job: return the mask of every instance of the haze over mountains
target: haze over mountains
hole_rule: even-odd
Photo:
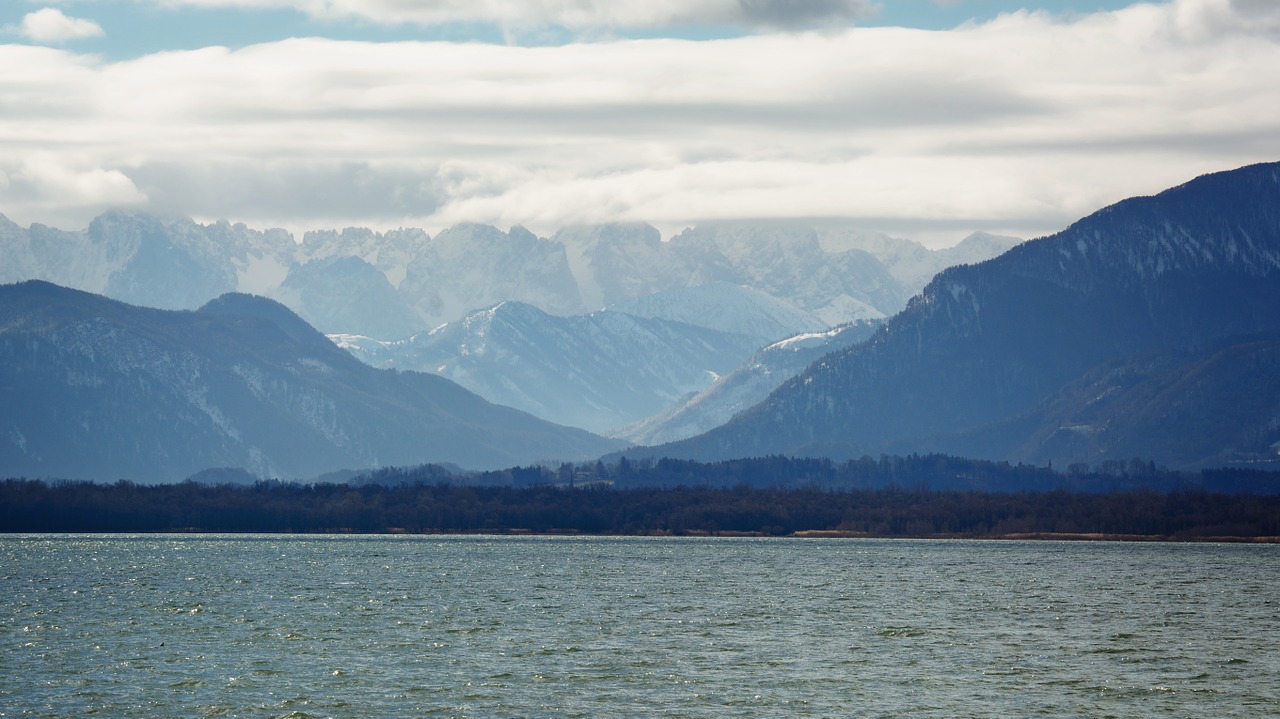
[[[878,320],[861,320],[824,331],[800,334],[766,346],[748,358],[730,373],[716,378],[715,382],[696,394],[632,425],[613,431],[610,435],[643,445],[662,444],[697,435],[724,424],[735,414],[762,401],[776,388],[788,379],[797,375],[822,356],[867,340],[882,323]]]
[[[340,345],[371,365],[432,372],[453,380],[484,397],[559,423],[605,433],[662,411],[686,395],[700,391],[768,340],[759,335],[721,331],[667,319],[643,317],[609,310],[568,317],[550,315],[521,302],[505,302],[430,331],[398,342],[379,342],[360,337],[336,337]]]
[[[622,445],[493,404],[446,379],[369,367],[422,369],[451,378],[491,401],[656,447],[627,448],[626,456],[717,460],[770,454],[841,458],[929,452],[1057,465],[1143,458],[1176,468],[1273,465],[1280,460],[1280,163],[1204,176],[1158,195],[1118,202],[1051,236],[941,271],[902,310],[907,284],[937,263],[991,255],[1014,241],[977,234],[949,251],[935,253],[883,235],[772,224],[724,223],[691,229],[665,242],[645,224],[568,228],[549,238],[469,224],[429,237],[420,231],[314,233],[300,246],[278,232],[108,212],[80,234],[0,222],[4,278],[38,274],[160,307],[199,306],[197,312],[144,309],[40,282],[4,286],[0,343],[3,364],[0,469],[21,473],[167,478],[224,465],[290,478],[346,468],[433,461],[474,468],[596,457]],[[272,300],[233,293],[199,299],[227,288],[254,288],[296,305],[302,318]],[[329,340],[303,322],[308,313],[338,329]],[[462,312],[427,331],[422,323]]]
[[[1056,235],[1023,244],[990,261],[945,270],[868,341],[827,356],[776,390],[767,400],[702,436],[628,455],[710,459],[775,454],[846,457],[880,453],[953,452],[970,456],[1060,464],[1146,456],[1173,466],[1274,463],[1280,450],[1280,383],[1275,350],[1280,331],[1280,165],[1272,163],[1206,176],[1154,196],[1127,200],[1081,220]]]
[[[7,476],[176,481],[211,467],[237,467],[264,477],[307,479],[335,470],[437,462],[492,469],[540,461],[590,459],[621,444],[484,401],[450,381],[432,375],[379,370],[357,361],[276,301],[240,294],[227,294],[192,312],[143,308],[38,281],[0,286],[0,472]]]
[[[836,227],[819,230],[787,223],[720,223],[688,229],[664,243],[655,228],[639,223],[566,228],[547,240],[516,226],[507,232],[477,224],[458,225],[432,237],[415,228],[378,233],[362,228],[307,233],[300,245],[282,231],[260,232],[224,222],[203,226],[186,219],[111,212],[96,218],[84,232],[65,232],[37,225],[25,230],[0,217],[0,281],[40,279],[150,307],[191,310],[224,293],[238,291],[273,297],[371,364],[441,374],[494,402],[523,409],[553,421],[605,434],[646,419],[703,390],[763,346],[797,334],[820,331],[850,319],[879,318],[897,311],[928,274],[948,263],[990,257],[1017,241],[978,233],[947,250],[929,251],[919,244],[881,234]],[[605,306],[631,317],[597,314]],[[705,428],[709,419],[686,425]]]
[[[542,239],[517,226],[506,232],[485,225],[463,224],[430,236],[416,228],[379,233],[359,228],[307,233],[299,244],[282,230],[257,231],[240,224],[201,225],[184,218],[169,218],[115,211],[100,215],[83,231],[63,231],[37,224],[25,229],[0,216],[0,283],[39,279],[140,305],[168,309],[194,309],[228,291],[260,294],[280,300],[322,332],[365,335],[380,340],[397,340],[506,301],[525,302],[553,315],[584,314],[661,293],[679,292],[715,283],[745,287],[771,296],[783,312],[815,318],[828,326],[855,319],[886,316],[898,311],[932,273],[950,264],[986,259],[1018,242],[1014,239],[978,234],[952,248],[933,252],[914,242],[853,230],[826,231],[842,248],[825,250],[816,230],[791,224],[723,224],[692,228],[664,242],[651,225],[631,224],[573,227]],[[857,245],[873,247],[883,261]]]

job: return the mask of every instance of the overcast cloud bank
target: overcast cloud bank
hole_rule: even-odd
[[[438,229],[465,221],[527,226],[539,233],[577,223],[638,219],[666,228],[722,218],[848,218],[914,237],[979,229],[1029,236],[1046,233],[1120,197],[1150,193],[1202,173],[1275,158],[1280,128],[1280,5],[1262,0],[1178,0],[1065,19],[1025,11],[945,32],[884,28],[775,32],[716,41],[632,40],[521,47],[465,43],[371,43],[299,38],[231,50],[216,47],[110,62],[62,48],[1,45],[0,66],[23,70],[0,75],[0,210],[15,221],[76,229],[107,207],[126,207],[294,229],[351,225]],[[770,26],[777,2],[708,2],[671,4],[667,13],[729,13],[748,25]],[[317,13],[409,13],[404,3],[297,2]],[[658,22],[638,17],[587,18],[595,3],[562,2],[551,9],[584,24]],[[867,10],[862,2],[830,2],[830,14],[847,20]],[[492,13],[516,12],[521,3],[492,3]],[[450,3],[436,3],[432,12],[456,12]]]

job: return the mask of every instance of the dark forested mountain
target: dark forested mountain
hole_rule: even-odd
[[[1122,357],[1097,367],[1059,390],[1032,410],[1011,420],[954,437],[946,446],[959,453],[997,455],[1038,464],[1056,460],[1092,461],[1138,457],[1187,457],[1190,465],[1238,464],[1258,468],[1280,468],[1280,445],[1275,432],[1280,412],[1280,332],[1238,336],[1207,346],[1176,347],[1153,353]]]
[[[401,341],[379,342],[360,337],[334,336],[339,345],[371,365],[431,372],[453,380],[493,402],[522,409],[549,420],[602,433],[652,415],[685,396],[707,387],[720,374],[726,373],[766,341],[756,336],[718,331],[686,323],[642,317],[607,310],[568,318],[551,315],[521,302],[505,302]]]
[[[1280,404],[1269,337],[1280,328],[1280,164],[1262,164],[1202,177],[1153,197],[1133,198],[1105,209],[1052,236],[1020,245],[993,260],[944,271],[868,342],[828,356],[727,425],[690,440],[636,453],[708,459],[781,453],[838,456],[962,448],[971,455],[996,458],[1025,457],[1058,462],[1093,461],[1140,449],[1161,454],[1149,458],[1174,466],[1274,459],[1280,432]]]
[[[2,475],[154,481],[177,480],[209,467],[242,467],[260,475],[305,479],[333,469],[433,462],[492,468],[547,459],[588,458],[619,445],[585,432],[554,425],[515,410],[490,404],[450,381],[430,375],[374,369],[350,356],[283,306],[261,297],[227,294],[194,311],[168,311],[139,308],[90,294],[35,281],[0,287],[0,471]]]

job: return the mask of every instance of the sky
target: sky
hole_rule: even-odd
[[[945,246],[978,229],[1030,238],[1053,232],[1110,203],[1177,185],[1198,175],[1280,158],[1280,1],[1254,0],[653,0],[640,4],[597,0],[8,0],[0,6],[0,212],[16,223],[80,229],[105,209],[135,210],[290,229],[422,227],[432,233],[462,222],[525,226],[542,236],[576,223],[647,221],[668,235],[701,221],[757,219],[837,222]]]

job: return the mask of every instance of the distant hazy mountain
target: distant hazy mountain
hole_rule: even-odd
[[[1099,460],[1140,447],[1161,447],[1165,453],[1148,459],[1176,466],[1273,458],[1280,431],[1280,396],[1266,391],[1275,366],[1250,337],[1280,330],[1280,164],[1263,164],[1203,177],[1155,196],[1126,200],[1082,220],[1057,235],[1019,245],[994,260],[944,271],[867,342],[829,356],[726,425],[686,441],[637,453],[709,459],[774,454],[858,456],[864,453],[949,450],[963,443],[971,455],[996,458],[1029,456],[1061,463]],[[1110,394],[1131,398],[1108,414],[1131,438],[1109,442],[1105,424],[1097,425],[1091,442],[1057,442],[1048,438],[1071,423],[1088,424],[1075,411]],[[1160,390],[1126,391],[1124,383],[1108,384],[1106,368],[1117,362],[1135,367],[1144,354],[1164,359],[1142,374]],[[1256,408],[1238,411],[1239,399],[1203,390],[1232,386],[1265,388]],[[1038,443],[1033,436],[1055,417],[1064,424]],[[1232,442],[1205,447],[1203,437],[1236,437]],[[1165,438],[1133,437],[1143,432],[1165,432]],[[1190,359],[1179,359],[1178,348],[1190,348]],[[1258,362],[1226,361],[1248,355]]]
[[[995,257],[1023,241],[1018,238],[995,235],[984,232],[974,232],[954,246],[931,251],[919,242],[894,237],[878,232],[868,232],[836,227],[818,229],[818,235],[821,246],[830,252],[855,249],[864,251],[876,257],[891,275],[912,295],[917,293],[939,272],[954,265],[973,264]]]
[[[631,299],[690,286],[690,273],[680,257],[664,242],[657,228],[641,223],[615,223],[564,228],[550,238],[564,246],[585,310],[589,312],[616,305]]]
[[[515,410],[490,404],[446,379],[426,374],[374,369],[351,357],[284,307],[269,299],[228,293],[196,311],[175,312],[141,308],[38,281],[0,287],[0,475],[160,481],[181,479],[211,467],[241,467],[261,476],[309,478],[334,469],[439,462],[474,468],[495,468],[536,461],[593,457],[618,444],[585,432],[554,425]]]
[[[717,378],[710,386],[687,400],[673,406],[654,416],[610,434],[638,444],[662,444],[697,435],[724,424],[735,414],[760,402],[785,381],[799,374],[817,359],[829,353],[864,341],[872,335],[881,322],[863,320],[820,332],[800,334],[767,346],[756,353],[728,374]]]
[[[402,298],[383,273],[360,257],[336,255],[293,266],[282,284],[270,293],[271,297],[291,308],[310,324],[322,326],[328,333],[359,333],[382,339],[393,340],[407,337],[422,329],[422,320]]]
[[[299,245],[284,230],[253,231],[241,224],[200,225],[188,219],[114,211],[98,216],[84,231],[67,232],[36,225],[24,229],[0,216],[0,282],[40,279],[141,305],[190,310],[225,292],[238,291],[279,297],[325,332],[349,332],[351,319],[374,316],[386,306],[384,289],[367,298],[351,291],[345,303],[304,302],[305,283],[337,287],[342,266],[362,273],[352,281],[369,287],[369,276],[356,264],[336,261],[353,257],[378,270],[401,297],[392,310],[396,324],[403,325],[402,304],[415,312],[415,330],[425,330],[504,300],[522,301],[558,315],[581,314],[656,294],[721,282],[751,288],[819,318],[829,326],[854,319],[892,315],[940,266],[994,257],[1008,244],[1002,239],[981,243],[972,238],[949,250],[930,251],[915,243],[878,234],[815,230],[797,223],[717,223],[690,228],[664,243],[655,228],[641,223],[569,227],[544,240],[517,226],[506,233],[488,225],[462,224],[431,237],[418,228],[377,232],[362,228],[307,232]],[[306,281],[295,275],[294,287],[279,291],[293,269],[322,260],[331,264],[312,266]],[[372,327],[357,332],[377,336]]]
[[[487,225],[467,224],[450,228],[430,240],[423,251],[406,269],[406,277],[399,287],[400,292],[430,327],[460,318],[469,312],[505,301],[518,301],[533,304],[552,314],[572,314],[581,310],[582,303],[563,245],[535,236],[523,228],[515,227],[507,234]]]
[[[340,232],[329,230],[306,232],[296,252],[299,262],[332,258],[357,257],[384,273],[392,286],[398,288],[404,280],[409,266],[424,253],[431,238],[423,230],[414,228],[394,230],[383,233],[375,232],[366,228],[346,228]]]
[[[183,218],[167,218],[124,212],[108,212],[95,219],[85,231],[64,232],[36,224],[25,230],[0,216],[0,283],[38,279],[106,295],[135,304],[170,309],[192,309],[221,294],[239,289],[259,292],[279,284],[292,262],[293,242],[283,230],[251,231],[243,225],[222,223],[204,226]]]
[[[506,302],[399,342],[378,342],[355,336],[333,336],[340,345],[371,365],[426,371],[447,377],[491,401],[524,410],[554,422],[604,432],[658,412],[674,402],[709,385],[718,374],[727,372],[762,343],[757,336],[722,332],[675,321],[637,317],[612,311],[565,317],[553,316],[524,303]]]
[[[621,302],[610,308],[617,311],[641,317],[669,320],[757,338],[756,347],[796,334],[826,329],[829,325],[820,318],[760,290],[719,281],[708,284],[662,292]]]
[[[671,238],[669,245],[697,274],[697,281],[687,282],[688,287],[719,280],[761,290],[824,319],[829,326],[856,319],[869,319],[894,313],[901,309],[910,293],[893,278],[879,261],[869,253],[854,249],[830,254],[823,249],[813,228],[796,225],[736,223],[701,224]],[[849,308],[858,308],[860,314],[848,316]]]

